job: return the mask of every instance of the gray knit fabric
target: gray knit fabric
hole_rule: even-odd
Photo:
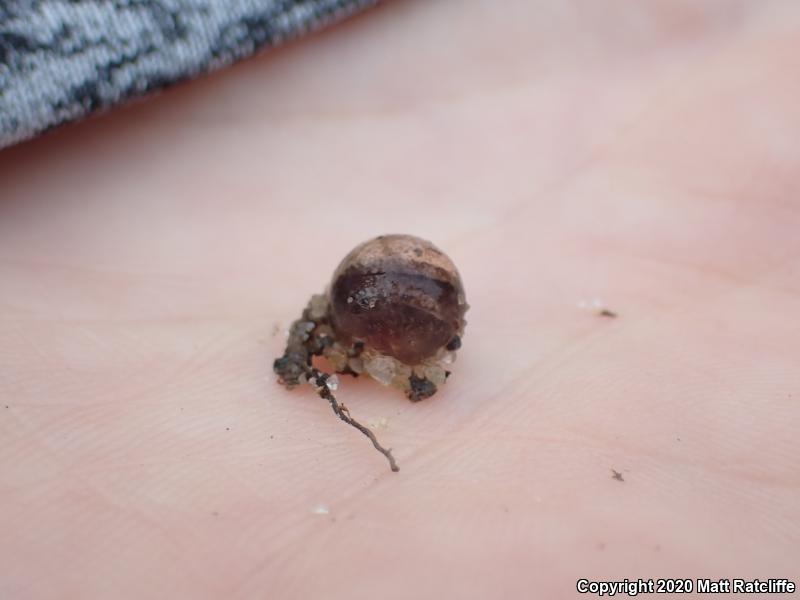
[[[240,59],[258,50],[323,26],[374,3],[379,0],[0,0],[0,148],[28,138],[49,128]]]

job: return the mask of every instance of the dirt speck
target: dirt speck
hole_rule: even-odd
[[[618,314],[610,309],[604,308],[598,312],[598,316],[609,318],[617,318]]]
[[[371,421],[370,426],[374,429],[382,429],[384,430],[388,428],[388,422],[389,424],[388,418],[384,417],[379,418]]]
[[[625,481],[621,472],[619,472],[612,468],[611,470],[612,474],[612,478],[618,481],[623,482]]]

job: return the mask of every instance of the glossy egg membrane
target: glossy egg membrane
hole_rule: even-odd
[[[335,271],[329,290],[330,319],[338,341],[347,344],[362,342],[365,347],[395,358],[406,365],[416,365],[434,357],[455,338],[463,334],[465,313],[468,307],[459,273],[450,259],[430,242],[410,235],[385,235],[363,243],[350,252]]]

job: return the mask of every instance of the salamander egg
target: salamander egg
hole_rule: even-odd
[[[380,353],[412,366],[434,358],[450,345],[450,350],[457,349],[465,326],[464,315],[468,307],[459,273],[452,261],[430,242],[410,235],[384,235],[361,244],[346,256],[335,271],[329,290],[330,319],[338,340],[345,344],[358,341]]]

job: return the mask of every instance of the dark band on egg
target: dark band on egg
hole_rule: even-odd
[[[426,274],[402,271],[364,272],[357,265],[347,269],[336,277],[330,291],[331,309],[330,318],[336,330],[351,339],[362,340],[379,351],[391,355],[408,364],[416,364],[433,355],[456,336],[467,306],[459,302],[461,292],[448,280],[430,277]]]

